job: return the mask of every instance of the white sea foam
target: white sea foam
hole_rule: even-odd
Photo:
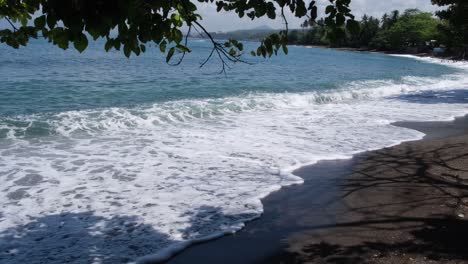
[[[407,100],[404,96],[428,91],[447,92],[468,88],[466,71],[440,78],[405,77],[401,82],[385,81],[354,82],[334,92],[291,94],[254,94],[230,98],[171,102],[133,108],[114,108],[80,111],[72,111],[46,116],[22,116],[21,125],[9,123],[0,128],[8,130],[7,138],[0,143],[0,207],[0,259],[19,262],[26,260],[24,252],[37,239],[44,240],[44,249],[34,251],[38,254],[54,255],[56,264],[70,257],[78,263],[122,261],[123,256],[142,261],[166,258],[192,242],[239,230],[245,222],[259,216],[263,210],[260,199],[286,185],[301,183],[302,179],[292,174],[293,169],[325,159],[347,158],[358,152],[376,149],[406,141],[421,138],[423,134],[413,130],[392,126],[391,122],[411,120],[421,121],[446,120],[468,113],[467,104],[438,102],[424,103]],[[71,257],[85,244],[97,243],[99,237],[104,237],[92,259]],[[30,138],[27,130],[39,123],[51,132],[49,136]],[[30,233],[38,227],[46,226],[48,231]],[[141,242],[136,248],[129,247],[135,240]],[[40,217],[59,215],[46,221]],[[44,260],[44,255],[37,255],[37,259]]]
[[[465,61],[460,61],[434,57],[420,56],[411,55],[399,54],[390,54],[390,56],[408,58],[425,62],[430,63],[439,64],[455,68],[463,69],[467,70],[468,68],[468,63]]]

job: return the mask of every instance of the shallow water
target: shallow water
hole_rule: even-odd
[[[51,47],[35,40],[26,49],[16,50],[0,46],[0,190],[0,259],[11,263],[34,262],[62,263],[64,259],[80,263],[121,262],[134,260],[147,255],[162,258],[194,241],[238,230],[246,221],[259,216],[263,209],[259,199],[284,186],[303,182],[290,172],[296,168],[324,159],[343,158],[367,150],[375,149],[422,137],[420,132],[390,125],[394,121],[448,120],[467,113],[468,67],[460,64],[393,56],[291,47],[289,55],[265,60],[250,59],[254,65],[235,64],[226,76],[217,74],[221,65],[215,61],[200,70],[198,65],[210,52],[208,42],[192,41],[193,52],[179,68],[166,65],[162,56],[152,49],[142,56],[128,60],[118,53],[105,53],[95,44],[83,54]]]

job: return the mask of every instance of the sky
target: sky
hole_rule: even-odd
[[[225,12],[216,12],[216,8],[215,4],[204,4],[198,3],[198,12],[203,18],[202,23],[207,30],[211,32],[222,31],[230,31],[240,29],[250,29],[263,26],[268,26],[272,28],[279,29],[284,28],[283,21],[280,19],[273,20],[266,18],[257,19],[253,21],[246,17],[242,19],[238,18],[237,14]],[[430,0],[352,0],[351,5],[352,13],[359,19],[364,13],[372,16],[381,17],[385,12],[389,12],[396,9],[402,11],[409,8],[417,8],[423,11],[433,12],[441,8],[432,5]],[[304,19],[299,19],[287,14],[288,22],[290,24],[290,28],[299,28]],[[330,2],[327,0],[317,0],[319,7],[319,15],[324,13],[324,7]],[[4,19],[0,19],[0,28],[5,28],[9,26]]]
[[[249,29],[267,25],[268,26],[277,29],[284,27],[281,19],[272,20],[265,18],[252,21],[249,18],[239,19],[235,13],[222,12],[218,13],[214,4],[198,4],[199,12],[205,20],[201,21],[208,31],[230,31],[238,29]],[[388,13],[393,10],[398,10],[402,11],[409,8],[417,8],[423,11],[433,12],[441,8],[432,5],[430,0],[351,0],[351,5],[352,13],[358,18],[365,14],[380,17],[386,12]],[[289,15],[288,18],[288,23],[290,24],[290,28],[299,28],[304,19],[299,19]],[[328,0],[318,0],[319,8],[319,15],[324,13],[324,7],[329,3]]]

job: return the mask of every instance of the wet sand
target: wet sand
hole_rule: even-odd
[[[361,154],[352,159],[324,161],[312,166],[302,168],[294,173],[306,179],[304,184],[284,188],[263,200],[265,211],[261,218],[248,223],[245,228],[236,234],[193,246],[168,261],[173,264],[186,263],[468,263],[468,249],[466,245],[468,234],[468,184],[468,116],[452,122],[407,122],[394,124],[422,131],[428,135],[423,140],[403,143],[393,147]]]

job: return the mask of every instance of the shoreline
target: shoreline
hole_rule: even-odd
[[[306,176],[301,175],[301,171],[306,168],[328,163],[351,161],[367,153],[398,146],[407,142],[412,142],[423,141],[429,138],[447,137],[457,133],[457,127],[451,132],[445,131],[434,131],[434,129],[430,129],[431,125],[443,124],[451,127],[452,122],[458,124],[460,119],[463,126],[468,123],[468,113],[462,113],[467,116],[461,117],[452,116],[445,121],[401,122],[394,122],[389,124],[399,127],[402,127],[418,131],[424,134],[421,138],[409,139],[404,141],[396,142],[381,148],[374,149],[370,149],[354,153],[349,156],[335,159],[324,159],[308,164],[301,164],[301,166],[294,168],[291,173],[291,177],[299,177],[303,182],[283,186],[278,190],[272,192],[260,199],[265,210],[266,205],[264,201],[268,201],[270,196],[278,192],[284,192],[288,190],[304,184]],[[265,212],[260,215],[251,219],[246,219],[241,227],[221,233],[214,234],[210,236],[190,241],[183,242],[180,246],[173,248],[172,247],[167,250],[163,250],[163,254],[158,253],[155,259],[153,254],[142,258],[138,259],[138,263],[164,263],[166,262],[173,263],[175,258],[194,247],[215,241],[223,240],[226,237],[235,236],[240,232],[244,231],[251,223],[255,223],[263,218],[265,214]],[[432,56],[429,54],[396,54],[385,52],[381,52],[348,48],[334,48],[319,46],[309,46],[313,48],[326,48],[344,51],[354,51],[376,53],[399,56],[404,56],[423,59],[430,58],[442,61],[447,60],[446,58]],[[299,47],[308,48],[308,46],[297,45]]]
[[[31,137],[34,144],[9,144],[19,142],[24,138],[29,139],[26,129],[20,131],[17,139],[7,139],[6,168],[19,169],[18,173],[8,178],[5,203],[6,218],[0,215],[6,233],[0,258],[16,262],[29,258],[40,261],[51,256],[51,262],[58,262],[62,259],[100,259],[119,262],[125,262],[160,252],[169,255],[193,243],[192,239],[208,233],[200,242],[222,236],[226,227],[235,227],[230,231],[239,230],[251,219],[260,217],[265,209],[259,200],[270,200],[267,196],[289,183],[284,176],[293,169],[319,160],[349,158],[358,153],[421,138],[422,133],[388,126],[392,120],[405,120],[413,115],[412,111],[400,111],[412,98],[400,97],[401,84],[391,82],[378,83],[376,92],[370,87],[357,83],[364,90],[355,95],[353,89],[327,94],[323,97],[313,91],[306,94],[268,93],[264,96],[240,96],[239,100],[232,102],[232,97],[222,97],[221,101],[208,99],[207,113],[214,109],[229,113],[225,118],[191,123],[187,125],[164,126],[145,118],[153,115],[156,121],[167,113],[159,109],[169,109],[169,115],[183,107],[190,110],[201,102],[197,99],[172,103],[156,103],[150,108],[126,108],[116,107],[93,110],[74,111],[36,117],[32,116],[30,123],[33,128],[42,121],[53,124],[44,137]],[[438,112],[431,104],[415,104],[413,119],[429,120],[431,116],[440,120],[465,112],[466,106],[442,106]],[[370,98],[381,98],[388,94],[397,94],[395,105],[380,108],[378,104],[340,104],[342,100],[366,98],[371,90]],[[311,189],[331,195],[337,191],[336,184],[314,178],[312,185],[302,189],[305,196]],[[88,134],[86,129],[75,138],[75,127],[69,128],[69,121],[78,118],[85,126],[99,124],[100,128]],[[93,170],[93,167],[106,168],[109,163],[117,164],[116,172],[135,170],[135,177],[121,177],[113,172]],[[442,85],[437,78],[423,82],[414,89],[428,90]],[[101,159],[102,150],[111,146],[124,154]],[[301,218],[295,215],[305,204],[310,211],[310,204],[298,200],[288,222]],[[37,169],[39,176],[29,176],[19,162],[25,158],[32,158],[25,168]],[[247,114],[230,116],[232,106],[241,108],[241,113],[248,102]],[[92,230],[96,224],[102,234],[73,232],[78,226],[80,231]],[[54,165],[61,172],[49,174],[42,164]],[[454,79],[447,88],[456,90],[459,78],[454,73]],[[411,94],[413,81],[404,82],[404,86]],[[147,168],[161,166],[155,170],[158,174],[145,173]],[[256,172],[257,164],[273,166]],[[62,183],[53,181],[55,175],[59,179],[73,179]],[[188,116],[198,120],[197,112],[188,112]],[[344,144],[342,151],[335,151],[335,144]],[[235,151],[233,158],[217,159]],[[32,180],[30,186],[16,179]],[[146,142],[153,142],[152,149],[146,149]],[[45,192],[50,186],[56,189],[54,193]],[[284,207],[278,207],[278,216],[284,212]],[[178,131],[182,128],[195,128],[195,132],[188,130]],[[353,109],[357,109],[359,114],[355,120]],[[346,113],[338,120],[333,119],[341,113]],[[266,245],[277,238],[265,239]],[[284,163],[298,166],[274,166]],[[124,121],[130,125],[115,126]],[[235,147],[223,149],[232,142]],[[283,224],[277,232],[285,232]],[[259,180],[250,182],[257,174]],[[324,174],[330,171],[328,167],[323,169]],[[298,185],[287,189],[293,192]],[[327,129],[328,124],[334,127],[331,131]],[[172,247],[169,251],[156,250]],[[310,111],[319,110],[316,116]],[[59,166],[63,162],[70,166]],[[81,161],[84,157],[91,162]],[[33,155],[45,146],[44,150]],[[443,99],[440,103],[451,101]],[[212,164],[220,166],[207,167]],[[266,136],[271,132],[273,137]]]
[[[355,153],[348,157],[333,159],[324,159],[308,164],[303,164],[292,170],[289,177],[297,177],[303,181],[283,186],[278,190],[272,192],[260,199],[265,209],[264,201],[277,192],[281,192],[287,189],[303,185],[305,181],[304,176],[300,171],[309,167],[312,167],[318,164],[339,161],[345,161],[352,160],[357,156],[367,153],[397,146],[406,142],[424,141],[427,136],[433,137],[432,136],[437,137],[450,135],[450,132],[448,132],[432,135],[434,131],[430,130],[431,135],[426,134],[431,124],[448,123],[461,124],[463,127],[465,121],[468,125],[468,114],[463,117],[451,117],[452,121],[415,122],[409,121],[396,122],[389,124],[391,125],[415,130],[425,134],[422,138],[416,139],[412,139],[389,145],[381,148],[373,149]],[[257,221],[264,216],[264,213],[251,219],[246,219],[240,227],[220,233],[215,233],[205,237],[203,237],[189,241],[183,241],[178,244],[162,250],[157,253],[144,256],[137,259],[135,263],[143,264],[148,263],[171,263],[172,260],[185,252],[186,250],[201,244],[209,243],[220,239],[234,235],[243,230],[251,223]],[[415,126],[415,124],[428,124],[425,126]],[[451,133],[457,133],[456,129]]]
[[[411,56],[425,58],[431,58],[443,60],[448,60],[456,62],[457,61],[465,61],[456,58],[452,56],[443,55],[441,56],[436,56],[430,53],[410,53],[390,51],[386,51],[374,49],[364,48],[341,47],[335,47],[316,45],[307,45],[293,44],[292,46],[307,48],[313,48],[328,49],[340,51],[359,52],[370,53],[390,55]]]
[[[306,166],[295,171],[295,175],[304,178],[304,184],[284,187],[279,191],[271,194],[262,200],[265,210],[261,217],[246,223],[246,227],[236,233],[203,243],[196,243],[169,259],[168,263],[184,263],[194,259],[206,263],[218,263],[222,261],[226,263],[298,263],[299,258],[304,258],[303,254],[298,254],[298,245],[304,245],[316,237],[316,227],[323,226],[332,226],[344,221],[342,215],[352,214],[345,204],[349,201],[339,199],[342,192],[341,188],[349,179],[346,175],[356,167],[362,159],[374,153],[401,148],[407,145],[431,144],[436,141],[443,141],[468,135],[468,115],[448,122],[400,122],[391,124],[416,130],[425,134],[423,139],[404,142],[393,146],[357,154],[350,159],[321,161],[314,165]],[[372,198],[379,201],[379,195],[374,193]],[[347,220],[356,218],[347,216]],[[327,236],[336,236],[336,232],[332,234]],[[322,233],[320,237],[327,237]]]

